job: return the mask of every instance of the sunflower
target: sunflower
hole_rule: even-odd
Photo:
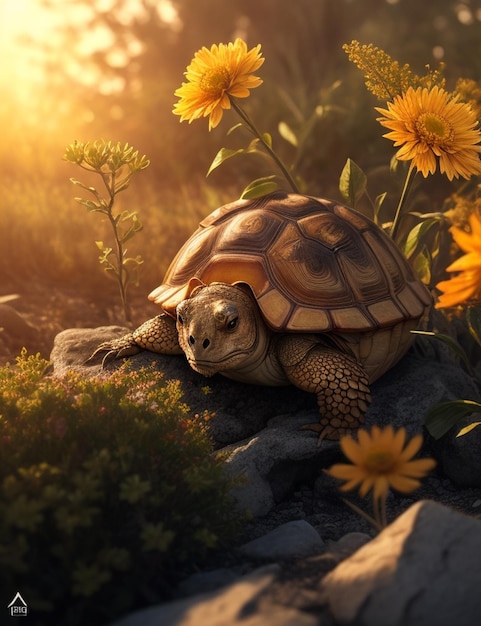
[[[447,280],[439,282],[436,286],[443,293],[439,297],[435,308],[443,308],[458,305],[472,298],[481,298],[481,220],[477,213],[472,213],[469,219],[470,233],[460,228],[452,225],[450,231],[456,243],[466,254],[456,260],[446,268],[448,272],[460,272],[459,274]]]
[[[373,488],[374,501],[385,500],[390,486],[403,493],[408,493],[419,487],[420,483],[417,479],[422,477],[435,466],[435,461],[431,459],[410,460],[419,450],[422,443],[422,435],[417,435],[404,447],[406,440],[406,430],[402,428],[395,432],[392,426],[388,426],[382,429],[374,425],[370,434],[365,430],[358,431],[358,442],[348,436],[341,438],[340,442],[341,448],[347,458],[351,460],[354,465],[344,464],[335,464],[325,472],[336,478],[347,481],[345,485],[340,487],[344,492],[359,486],[359,493],[363,498]]]
[[[479,157],[481,136],[476,117],[469,105],[459,101],[459,95],[453,95],[437,85],[430,89],[418,87],[417,89],[410,87],[402,94],[395,97],[393,101],[387,104],[387,109],[376,107],[376,110],[384,116],[378,119],[382,126],[392,130],[383,136],[392,140],[395,147],[400,146],[396,154],[397,160],[411,161],[413,166],[426,177],[436,171],[438,158],[440,172],[446,174],[449,180],[460,177],[469,178],[473,175],[481,174],[481,161]]]
[[[223,114],[223,110],[231,108],[231,98],[244,98],[250,95],[249,90],[261,85],[263,80],[251,74],[261,67],[264,61],[260,51],[260,44],[248,51],[247,44],[242,40],[238,38],[232,43],[226,44],[212,45],[210,49],[204,47],[196,53],[185,73],[188,82],[183,83],[174,93],[180,99],[174,106],[173,113],[181,116],[181,121],[187,120],[191,122],[202,117],[209,117],[209,130],[216,127],[221,121]]]

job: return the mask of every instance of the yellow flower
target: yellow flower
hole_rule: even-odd
[[[467,179],[476,174],[481,174],[481,162],[478,154],[481,150],[481,146],[477,145],[481,140],[481,133],[477,127],[476,116],[468,104],[459,101],[459,95],[454,95],[435,85],[430,89],[418,87],[417,89],[410,88],[387,104],[388,109],[376,108],[383,116],[377,120],[392,131],[383,136],[394,141],[394,146],[401,146],[396,154],[398,160],[412,161],[412,165],[426,177],[436,171],[438,158],[440,172],[446,174],[449,180],[460,176]]]
[[[173,113],[181,116],[181,121],[187,120],[191,122],[202,117],[209,117],[209,130],[216,127],[221,121],[223,114],[223,110],[231,108],[231,97],[244,98],[250,95],[249,89],[257,87],[263,82],[260,78],[251,74],[263,65],[264,60],[260,52],[260,44],[248,51],[247,44],[242,40],[237,38],[234,43],[214,45],[209,49],[204,47],[196,53],[185,73],[188,82],[184,83],[174,93],[180,99],[174,106]]]
[[[341,490],[347,491],[359,486],[359,493],[363,498],[373,487],[373,495],[375,500],[385,499],[390,486],[403,493],[408,493],[419,487],[420,483],[417,479],[422,477],[435,466],[435,461],[431,459],[410,460],[420,449],[422,442],[422,435],[417,435],[404,447],[406,440],[406,429],[400,428],[396,433],[391,425],[381,429],[374,425],[370,434],[365,430],[358,431],[358,442],[348,436],[341,438],[340,442],[341,448],[347,458],[352,461],[353,465],[345,464],[336,464],[326,471],[331,476],[348,482],[341,486]]]
[[[464,302],[471,298],[481,298],[481,219],[476,213],[472,213],[469,219],[470,228],[471,232],[467,232],[461,228],[452,225],[450,231],[456,243],[466,254],[456,260],[446,268],[448,272],[460,272],[458,275],[444,281],[439,282],[436,287],[444,293],[440,295],[435,308],[451,307]]]

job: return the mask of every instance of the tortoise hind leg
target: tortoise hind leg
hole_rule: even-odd
[[[286,335],[279,342],[279,359],[290,382],[302,390],[316,394],[321,415],[319,423],[306,425],[302,428],[319,432],[319,444],[324,438],[336,440],[341,436],[361,426],[364,420],[364,415],[371,401],[368,376],[356,359],[341,351],[321,345],[314,336]]]
[[[175,321],[169,316],[164,313],[157,316],[146,321],[133,331],[117,339],[114,339],[101,343],[87,361],[94,360],[97,356],[104,354],[102,362],[103,367],[110,360],[131,356],[138,353],[142,350],[148,350],[155,353],[170,355],[182,354],[183,352],[178,342],[178,335]]]

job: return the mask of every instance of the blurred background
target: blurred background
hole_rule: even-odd
[[[186,67],[198,48],[243,37],[251,48],[260,42],[266,61],[258,73],[265,82],[243,104],[262,131],[272,133],[275,148],[303,180],[308,193],[340,200],[337,180],[348,156],[369,173],[372,196],[390,190],[385,171],[393,152],[392,143],[384,139],[373,107],[380,104],[364,87],[362,74],[348,60],[341,46],[353,39],[379,46],[402,64],[409,63],[417,74],[445,62],[448,90],[459,77],[481,79],[481,1],[355,0],[49,0],[0,0],[0,251],[0,359],[11,358],[24,343],[47,356],[55,333],[63,328],[122,323],[116,283],[105,278],[94,241],[109,238],[108,225],[73,200],[78,192],[68,178],[83,178],[80,170],[62,159],[67,144],[102,139],[129,143],[150,159],[151,167],[135,176],[129,189],[119,197],[125,208],[137,210],[145,229],[129,243],[129,254],[144,257],[139,286],[131,289],[135,322],[157,312],[145,297],[161,280],[168,263],[201,218],[223,203],[237,199],[249,180],[272,173],[271,165],[258,157],[232,159],[205,179],[205,174],[216,152],[222,147],[245,146],[247,137],[237,132],[226,138],[226,131],[237,122],[232,111],[225,114],[221,125],[209,133],[206,119],[183,125],[171,110]],[[437,210],[436,200],[445,196],[444,179],[431,177],[424,211]],[[286,123],[299,138],[297,148],[279,135],[279,123]],[[17,330],[10,316],[19,313]]]

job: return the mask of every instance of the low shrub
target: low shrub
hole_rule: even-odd
[[[23,352],[15,364],[0,369],[0,587],[6,604],[20,591],[36,624],[52,624],[55,617],[65,625],[102,624],[132,609],[168,598],[172,582],[213,548],[219,548],[234,537],[240,521],[229,495],[231,485],[225,476],[219,459],[212,455],[211,443],[201,420],[188,418],[189,410],[181,401],[180,382],[165,381],[161,373],[149,368],[134,372],[121,369],[107,379],[82,380],[72,373],[61,380],[45,375],[48,362]]]

